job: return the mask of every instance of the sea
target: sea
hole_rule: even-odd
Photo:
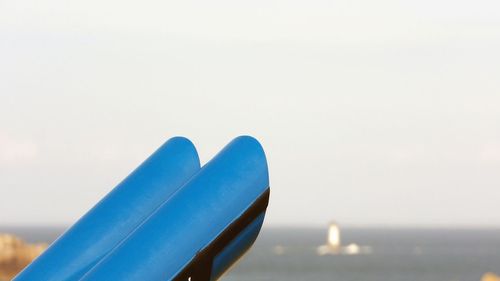
[[[371,248],[371,252],[364,254],[319,256],[315,249],[326,242],[326,229],[298,228],[264,228],[251,250],[228,272],[220,279],[224,281],[290,281],[295,280],[328,281],[332,280],[343,281],[480,281],[483,274],[487,272],[500,273],[500,229],[374,229],[354,228],[342,229],[342,243],[346,245],[352,243]],[[30,242],[50,242],[63,232],[63,228],[0,228],[0,232],[7,232],[16,234]]]

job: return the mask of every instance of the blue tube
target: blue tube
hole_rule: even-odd
[[[261,227],[263,223],[265,214],[262,213],[249,225],[229,244],[219,253],[214,257],[211,274],[210,280],[216,280],[233,264],[242,256],[242,254],[248,250],[256,239],[260,231]]]
[[[16,281],[65,281],[78,280],[121,241],[125,238],[141,223],[200,169],[199,159],[193,144],[184,137],[176,137],[171,139],[164,144],[133,172],[77,222],[52,244],[49,248],[14,279]]]
[[[268,169],[263,149],[255,139],[246,136],[236,138],[208,163],[126,239],[84,276],[80,281],[137,280],[159,281],[170,280],[211,280],[212,276],[212,266],[215,265],[213,276],[217,277],[235,261],[251,244],[256,237],[262,223],[269,193]],[[190,270],[194,270],[192,276]],[[219,248],[222,244],[224,248]]]

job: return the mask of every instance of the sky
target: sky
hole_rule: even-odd
[[[85,1],[48,0],[0,0],[0,225],[69,225],[82,215],[168,138],[179,135],[185,136],[195,142],[203,164],[235,136],[249,134],[260,140],[268,156],[272,194],[265,226],[323,226],[332,220],[349,226],[484,227],[500,227],[500,14],[500,2],[493,0],[464,1],[460,0],[390,0],[230,1],[226,0],[146,1],[91,0]]]

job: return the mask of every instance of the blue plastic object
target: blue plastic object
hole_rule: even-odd
[[[263,149],[255,139],[246,136],[237,138],[229,144],[159,208],[125,240],[88,272],[80,281],[137,280],[158,281],[171,280],[202,281],[215,280],[225,271],[252,245],[262,225],[269,197],[268,169]]]
[[[193,144],[185,138],[177,137],[169,140],[162,146],[85,215],[59,238],[38,258],[13,280],[18,281],[65,281],[78,280],[90,269],[94,266],[120,242],[125,238],[140,224],[200,169],[199,159]],[[108,278],[105,280],[120,280]],[[158,245],[149,245],[155,247]]]
[[[251,246],[258,236],[259,232],[264,220],[265,215],[266,214],[262,213],[235,238],[230,244],[225,247],[223,251],[214,256],[210,280],[217,280],[234,262],[238,260],[243,253]]]

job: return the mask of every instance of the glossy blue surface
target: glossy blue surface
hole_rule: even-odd
[[[259,198],[269,187],[267,164],[263,149],[255,139],[246,136],[236,138],[208,163],[124,241],[103,259],[81,279],[86,281],[109,280],[136,280],[159,281],[170,280],[186,267],[199,251],[206,247]]]
[[[198,171],[200,167],[198,155],[192,143],[185,138],[177,137],[169,140],[153,154],[57,240],[37,259],[13,280],[18,281],[65,281],[78,280],[103,257],[130,233],[190,178]]]
[[[265,213],[262,213],[250,224],[222,251],[214,258],[212,270],[211,279],[209,280],[216,280],[234,263],[249,249],[256,239],[259,233],[261,228],[264,221]]]

